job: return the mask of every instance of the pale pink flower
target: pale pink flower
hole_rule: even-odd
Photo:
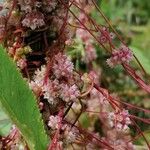
[[[115,37],[114,33],[110,32],[109,33],[109,29],[105,27],[103,27],[101,31],[100,37],[99,38],[101,43],[111,42],[111,40]]]
[[[77,138],[79,134],[79,132],[75,127],[71,128],[70,126],[67,126],[66,130],[65,128],[64,136],[66,139],[67,143],[70,143],[75,142],[75,141]]]
[[[47,1],[43,2],[45,7],[44,8],[47,12],[51,12],[54,8],[55,10],[55,8],[57,5],[58,4],[57,0],[45,0]]]
[[[33,11],[27,14],[26,15],[24,19],[22,20],[22,24],[23,26],[31,28],[32,30],[36,30],[34,29],[41,27],[45,25],[44,19],[44,15],[42,13],[35,11]]]
[[[72,74],[74,68],[73,64],[69,58],[67,58],[67,56],[60,53],[59,52],[56,56],[55,54],[55,62],[53,66],[53,70],[54,74],[57,78],[64,77],[70,77]]]
[[[95,89],[92,89],[90,93],[90,97],[87,102],[87,107],[88,111],[91,111],[89,112],[90,116],[96,114],[93,112],[100,112],[100,107],[101,109],[101,111],[105,111],[105,110],[109,105],[109,103],[107,99],[99,92]]]
[[[89,72],[89,76],[92,81],[96,84],[99,85],[100,83],[101,70],[97,68],[95,69],[97,70],[92,70]]]
[[[34,77],[33,78],[34,82],[40,87],[42,88],[44,84],[44,80],[46,72],[46,68],[44,64],[42,67],[41,65],[41,68],[36,70],[35,73]]]
[[[52,114],[49,118],[48,126],[52,129],[54,130],[59,128],[59,124],[61,120],[62,119],[58,116],[54,116]]]
[[[121,46],[121,47],[117,49],[112,52],[112,56],[108,59],[107,60],[107,64],[111,67],[113,68],[114,67],[119,64],[124,63],[128,63],[132,60],[133,56],[133,54],[131,50],[127,47],[125,46]]]
[[[114,150],[128,150],[126,149],[134,150],[134,147],[132,143],[131,142],[127,142],[121,139],[119,139],[113,142],[113,146]]]
[[[18,0],[18,4],[19,4],[22,11],[25,11],[25,13],[31,12],[32,11],[32,7],[31,4],[32,4],[31,0]]]
[[[109,113],[108,117],[110,126],[113,127],[117,128],[116,129],[116,130],[121,131],[127,131],[129,129],[128,126],[130,123],[131,125],[131,121],[129,117],[128,110],[124,110],[120,112],[113,112]]]
[[[61,88],[62,88],[60,96],[63,100],[67,102],[72,101],[74,101],[79,97],[80,93],[80,92],[77,86],[75,85],[69,86],[66,84],[61,84]]]
[[[43,92],[44,98],[46,98],[47,99],[49,103],[54,103],[54,98],[58,97],[59,96],[60,84],[58,80],[56,79],[53,81],[49,80],[48,83],[43,86],[43,89],[42,87],[44,94]]]

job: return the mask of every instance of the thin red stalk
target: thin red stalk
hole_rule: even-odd
[[[86,131],[82,129],[78,129],[82,131],[80,132],[87,134],[92,138],[93,138],[99,142],[103,145],[108,147],[109,149],[113,150],[113,149],[109,144],[104,141],[99,139],[91,133]]]
[[[150,124],[150,120],[142,118],[132,115],[129,116],[134,119],[139,120],[145,123]]]
[[[58,142],[60,130],[62,126],[63,112],[64,109],[62,107],[58,115],[60,117],[60,121],[58,125],[58,128],[53,138],[53,139],[48,148],[48,150],[56,150],[56,147],[60,145],[58,145],[59,143]]]
[[[114,28],[113,26],[108,19],[104,14],[99,7],[95,2],[94,0],[92,0],[92,1],[95,6],[95,7],[101,15],[111,28],[121,42],[126,46],[128,45],[123,41],[123,39],[120,35]],[[142,65],[138,59],[135,55],[133,55],[135,59],[144,73],[146,76],[147,74],[145,70]]]
[[[75,18],[76,18],[81,25],[90,33],[93,37],[102,47],[103,48],[104,48],[105,50],[110,51],[108,50],[107,49],[104,45],[105,44],[102,44],[98,38],[84,25],[73,12],[72,9],[71,11],[69,7],[68,9],[68,6],[61,0],[57,0],[63,4],[65,8],[67,8],[74,17]]]
[[[147,139],[144,134],[141,130],[140,128],[134,120],[130,117],[131,121],[132,121],[136,128],[144,139],[149,149],[150,149],[150,146],[148,141],[147,140]]]
[[[115,48],[115,47],[111,41],[107,33],[104,33],[104,32],[94,20],[87,14],[86,13],[84,10],[85,9],[82,9],[78,6],[75,4],[73,5],[75,6],[81,11],[85,14],[89,21],[90,21],[97,31],[98,31],[103,35],[104,35],[109,42],[110,46],[110,47]],[[104,44],[99,41],[99,42],[101,45]],[[104,49],[107,50],[109,53],[109,50],[108,49]]]
[[[149,93],[150,93],[150,86],[145,83],[141,78],[139,75],[137,75],[133,68],[130,68],[132,67],[127,64],[122,64],[122,65],[127,72],[137,83],[142,89],[145,89],[143,90]]]
[[[84,110],[84,112],[94,113],[99,114],[102,112],[98,112],[89,110],[85,109],[87,110]]]
[[[67,9],[66,15],[64,19],[63,25],[62,26],[59,32],[59,37],[58,40],[64,32],[65,28],[67,24],[68,12],[68,11]],[[70,8],[71,7],[73,2],[69,5],[69,10]]]
[[[80,5],[80,4],[75,1],[74,2],[74,6],[76,6],[80,11],[84,13],[84,14],[87,18],[90,23],[92,23],[92,24],[96,31],[94,32],[98,32],[97,25],[96,25],[94,20],[88,15],[90,14],[87,14],[84,10],[84,5],[81,9],[79,5]],[[81,6],[82,6],[83,5],[81,5]]]
[[[118,101],[119,103],[123,103],[122,104],[134,109],[139,109],[137,110],[144,111],[146,113],[150,113],[150,110],[145,109],[132,104],[125,102],[124,102],[120,100],[116,100],[116,99],[113,101]]]
[[[110,150],[114,150],[113,149],[109,144],[102,140],[96,137],[91,133],[84,129],[81,128],[83,127],[79,127],[75,125],[73,126],[78,129],[80,132],[81,133],[84,135],[85,135],[86,138],[87,135],[91,137],[89,138],[95,139],[98,143],[99,141],[99,146],[104,146],[108,148],[110,148]],[[71,123],[66,120],[62,120],[65,122],[71,125],[72,127],[72,123]],[[73,108],[71,108],[74,113],[76,114]],[[79,125],[80,125],[79,119],[78,121]],[[92,139],[88,140],[91,141],[91,140]],[[80,135],[81,135],[81,134],[80,133]]]
[[[140,132],[139,134],[135,136],[135,137],[128,141],[129,142],[127,143],[132,142],[136,140],[141,137],[141,136]],[[150,130],[146,130],[148,131],[143,131],[143,134],[149,132],[150,132]]]
[[[115,102],[114,101],[114,100],[110,95],[105,93],[102,89],[102,87],[101,89],[98,85],[94,84],[94,88],[98,90],[108,101],[111,105],[114,110],[119,109],[120,109],[119,105]]]
[[[85,30],[86,30],[86,29],[80,26],[70,24],[70,23],[67,24],[73,27],[78,28]],[[89,29],[90,31],[97,32],[97,31],[93,29]]]
[[[113,149],[109,144],[102,140],[98,138],[91,133],[84,129],[80,128],[75,125],[73,126],[76,127],[80,132],[81,133],[86,136],[86,135],[90,137],[89,141],[93,142],[91,140],[91,139],[95,139],[98,143],[99,142],[100,145],[98,146],[104,146],[110,149],[110,150],[114,150]],[[66,121],[68,124],[72,124],[70,123]]]

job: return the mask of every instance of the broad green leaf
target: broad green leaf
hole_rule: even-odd
[[[36,99],[33,94],[31,90],[29,88],[26,82],[22,77],[20,72],[16,69],[16,66],[10,58],[2,47],[0,47],[0,100],[3,107],[14,124],[18,127],[27,143],[28,143],[30,150],[46,150],[47,145],[48,143],[48,139],[44,129],[44,127],[40,113],[38,107],[36,103]]]
[[[3,136],[7,136],[9,132],[12,125],[10,120],[6,114],[3,110],[1,106],[1,103],[0,106],[0,135]]]

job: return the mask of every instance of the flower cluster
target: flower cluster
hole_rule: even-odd
[[[55,62],[53,66],[53,71],[56,77],[59,78],[63,76],[66,77],[70,77],[73,71],[74,66],[73,66],[72,62],[68,59],[66,55],[62,55],[61,53],[57,53],[59,54],[55,55]]]
[[[114,112],[109,113],[108,120],[109,118],[109,123],[111,127],[115,127],[115,129],[117,129],[119,131],[125,131],[129,129],[128,126],[130,123],[131,125],[131,119],[130,121],[129,115],[127,110],[122,110],[124,111],[114,113]]]
[[[78,88],[75,84],[71,86],[69,86],[66,84],[61,84],[62,90],[60,96],[61,98],[67,102],[72,101],[74,101],[79,97],[80,93],[79,89]]]
[[[112,38],[113,40],[115,36],[114,33],[110,32],[109,33],[109,29],[105,27],[104,26],[101,30],[101,33],[99,38],[101,43],[102,43],[102,44],[107,42],[111,42]]]
[[[44,9],[48,12],[51,12],[54,8],[55,10],[56,5],[57,7],[58,1],[54,0],[44,0],[43,5],[44,5]]]
[[[22,11],[26,11],[24,12],[27,13],[31,12],[34,8],[38,8],[41,7],[41,2],[34,0],[36,1],[28,0],[18,0],[18,4],[20,5]]]
[[[46,67],[44,66],[41,67],[41,69],[36,70],[33,79],[34,80],[30,82],[30,87],[36,92],[34,93],[39,93],[39,89],[41,89],[41,93],[43,93],[44,98],[48,100],[49,103],[55,103],[57,98],[60,98],[66,102],[74,101],[79,97],[80,93],[79,89],[75,82],[75,80],[73,76],[73,71],[74,67],[72,63],[67,57],[67,56],[60,53],[59,53],[53,58],[55,58],[53,67],[52,68],[53,76],[45,82],[46,72]],[[64,81],[63,79],[64,77]]]
[[[126,149],[131,150],[136,150],[134,144],[133,146],[132,142],[130,142],[126,139],[115,139],[111,140],[113,139],[110,140],[109,138],[104,140],[108,141],[106,142],[109,143],[111,147],[115,150],[128,150]],[[106,148],[104,149],[102,150],[110,150]]]
[[[69,126],[70,125],[66,124],[63,126],[65,127],[64,130],[64,136],[67,144],[68,143],[72,143],[76,141],[79,136],[79,130],[77,128]]]
[[[53,116],[53,115],[49,117],[49,120],[48,125],[51,129],[55,130],[58,129],[60,121],[61,120],[59,116]]]
[[[65,140],[66,144],[68,144],[74,142],[75,142],[75,141],[77,138],[79,134],[79,132],[77,128],[73,127],[72,127],[68,124],[63,124],[63,126],[61,128],[62,132],[61,136],[64,142]],[[59,129],[59,125],[61,120],[61,117],[57,115],[55,116],[51,115],[49,118],[48,125],[51,129],[51,130],[55,131]]]
[[[34,29],[41,27],[45,25],[44,16],[42,13],[36,11],[32,11],[27,14],[26,15],[24,19],[22,20],[22,24],[24,27],[28,27],[32,29],[32,30],[36,30]]]
[[[123,45],[121,47],[113,51],[112,54],[111,58],[107,59],[107,64],[111,67],[113,68],[114,67],[119,64],[124,63],[128,63],[132,60],[133,54],[131,50],[127,47]]]

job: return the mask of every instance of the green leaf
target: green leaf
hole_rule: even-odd
[[[10,120],[4,111],[2,110],[1,105],[0,103],[0,135],[3,136],[7,136],[9,134],[10,130],[10,129],[12,125]]]
[[[36,99],[32,92],[29,88],[26,82],[22,77],[21,73],[16,69],[16,66],[10,58],[2,47],[0,47],[0,100],[3,107],[12,121],[14,122],[21,132],[28,145],[31,150],[46,150],[47,145],[48,143],[48,139],[44,129],[44,127],[38,107],[36,103]]]

